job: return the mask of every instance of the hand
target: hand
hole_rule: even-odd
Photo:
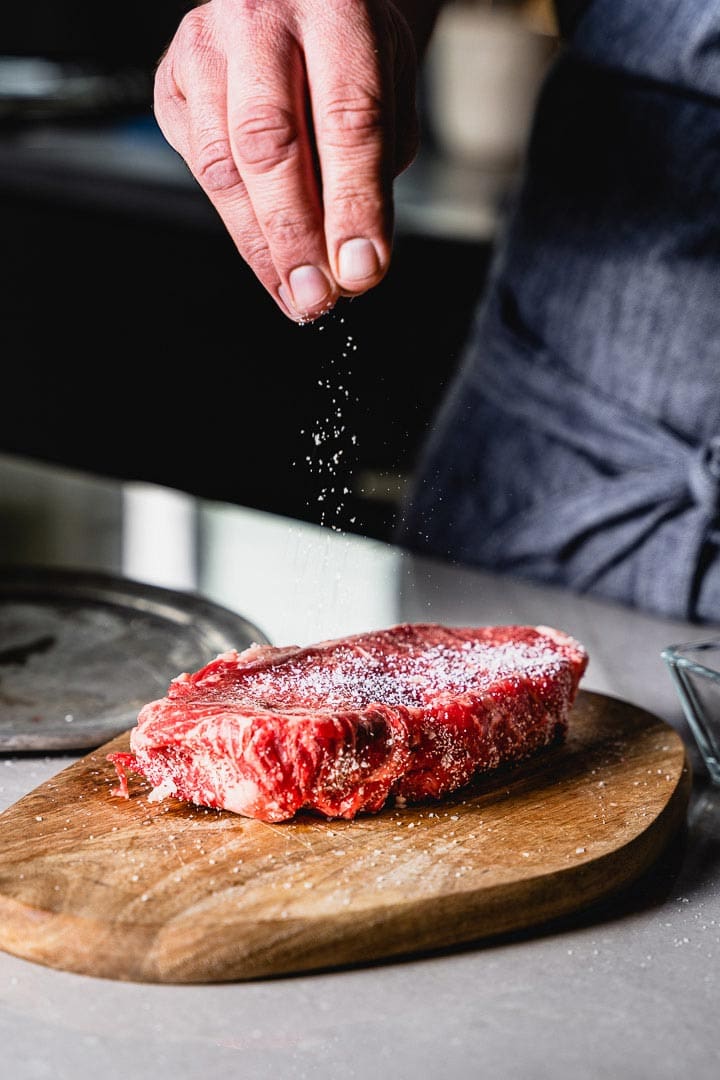
[[[295,321],[312,320],[333,307],[339,296],[357,296],[378,283],[389,267],[393,221],[392,181],[412,160],[417,150],[416,55],[411,30],[397,7],[388,0],[211,0],[186,14],[156,71],[154,108],[157,121],[168,143],[181,155],[220,216],[241,255],[284,312]]]

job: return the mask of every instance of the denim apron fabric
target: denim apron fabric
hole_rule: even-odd
[[[409,549],[599,595],[671,617],[720,622],[720,59],[720,0],[595,0],[582,8],[545,82],[538,101],[521,187],[501,238],[466,350],[421,452],[395,539]]]

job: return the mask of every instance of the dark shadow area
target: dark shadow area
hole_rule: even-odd
[[[6,191],[0,201],[0,225],[4,238],[1,337],[5,362],[0,450],[91,471],[114,478],[158,482],[200,495],[388,539],[394,523],[398,483],[409,470],[443,388],[455,368],[490,255],[485,245],[410,235],[398,236],[394,261],[386,280],[373,292],[341,306],[315,325],[298,326],[284,318],[244,264],[222,228],[212,218],[202,227],[135,213],[131,202],[102,209],[86,201]]]
[[[195,6],[194,0],[156,0],[151,5],[139,0],[129,0],[120,7],[110,9],[87,0],[33,0],[32,4],[10,6],[3,20],[3,37],[2,52],[7,55],[47,58],[54,61],[77,64],[91,62],[107,70],[131,67],[152,71],[157,59],[168,44],[177,24],[185,13]]]

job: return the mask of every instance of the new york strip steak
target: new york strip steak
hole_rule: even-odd
[[[468,783],[476,773],[525,758],[565,737],[569,713],[589,658],[582,645],[564,632],[545,626],[452,627],[429,623],[400,625],[301,647],[252,646],[243,652],[224,652],[194,674],[182,673],[172,680],[166,697],[144,705],[130,734],[131,753],[110,754],[120,780],[112,794],[129,797],[126,769],[141,775],[152,785],[151,800],[172,796],[201,806],[216,807],[272,823],[292,818],[302,807],[332,818],[353,818],[359,811],[376,812],[392,797],[400,803],[438,799]]]

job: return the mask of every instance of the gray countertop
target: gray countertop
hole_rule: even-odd
[[[0,457],[0,561],[106,569],[149,583],[197,591],[254,621],[275,644],[298,644],[404,621],[551,623],[583,640],[591,657],[584,685],[646,708],[671,723],[686,739],[695,773],[686,831],[650,877],[622,899],[549,928],[430,956],[316,974],[220,985],[168,986],[114,982],[49,969],[0,952],[0,1028],[4,1076],[26,1080],[103,1077],[192,1078],[227,1074],[253,1078],[340,1080],[389,1076],[399,1080],[492,1076],[522,1080],[714,1078],[720,1074],[718,966],[720,962],[720,790],[709,785],[659,653],[666,644],[709,636],[713,628],[667,621],[584,597],[415,557],[383,543],[244,508],[206,502],[148,484],[122,484],[16,458]],[[79,753],[5,756],[0,763],[0,807],[4,808],[72,761]]]

